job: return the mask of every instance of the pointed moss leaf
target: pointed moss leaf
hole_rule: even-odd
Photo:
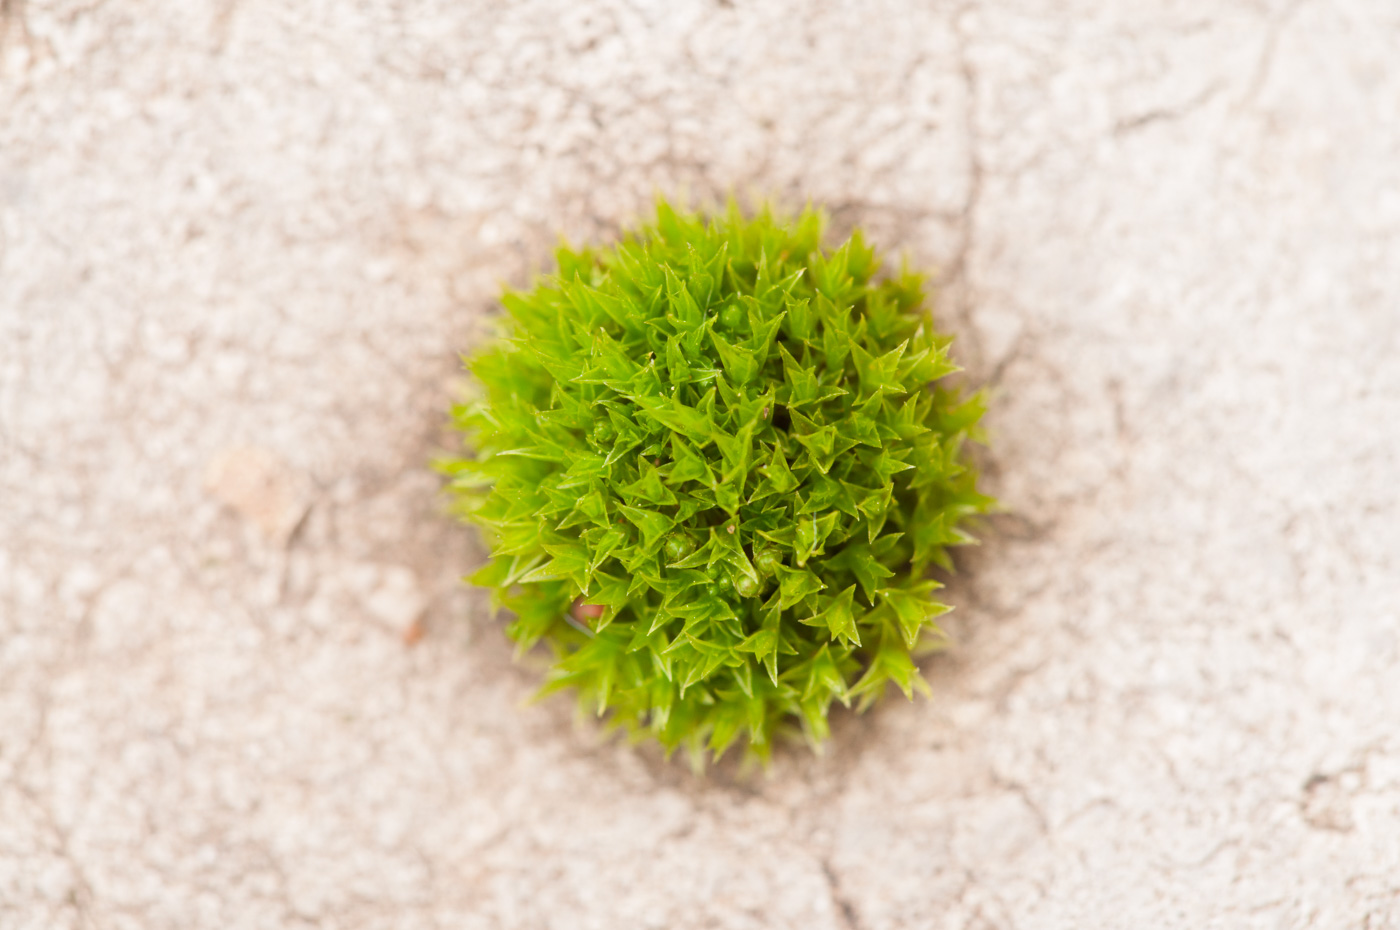
[[[632,624],[632,635],[626,648],[627,653],[634,653],[653,648],[664,648],[667,644],[663,633],[649,632],[642,624]]]
[[[897,641],[882,643],[874,658],[864,674],[850,690],[851,695],[863,697],[862,706],[878,698],[888,682],[894,682],[908,699],[912,700],[915,690],[928,696],[930,688],[920,675],[907,649]]]
[[[602,630],[628,605],[628,583],[623,579],[601,574],[595,575],[593,587],[586,597],[586,603],[605,607],[603,615],[594,621],[594,630]]]
[[[746,348],[732,345],[719,332],[711,331],[710,337],[721,359],[725,373],[736,385],[747,385],[758,375],[759,363],[753,352]]]
[[[715,380],[715,385],[718,392],[719,407],[722,412],[723,421],[732,422],[732,412],[742,401],[742,391],[721,374]]]
[[[625,571],[632,573],[632,580],[629,586],[629,596],[651,592],[664,592],[667,578],[660,570],[658,556],[655,549],[660,547],[652,547],[647,549],[633,549],[628,556],[619,560],[622,564]]]
[[[589,571],[596,571],[599,566],[618,549],[626,543],[627,535],[620,527],[609,527],[600,534],[590,545]]]
[[[914,468],[914,466],[900,459],[900,453],[890,449],[884,449],[874,456],[863,452],[860,457],[881,485],[888,484],[896,474]]]
[[[678,502],[676,495],[662,483],[658,470],[650,462],[642,460],[642,476],[636,481],[621,488],[624,498],[635,503],[639,502],[654,505],[672,505]]]
[[[641,418],[653,421],[673,431],[681,433],[694,440],[704,441],[708,436],[711,428],[708,418],[698,411],[683,404],[673,396],[668,400],[660,397],[636,396],[632,398],[639,408]]]
[[[743,477],[732,471],[726,473],[719,484],[714,489],[715,504],[728,515],[736,514],[742,501],[741,492],[736,479]]]
[[[895,612],[907,643],[913,648],[924,625],[953,609],[932,599],[932,592],[942,586],[932,581],[922,583],[903,588],[882,588],[877,593],[882,602]]]
[[[642,437],[638,433],[630,432],[626,435],[622,436],[617,439],[604,462],[604,466],[610,466],[621,459],[642,443]]]
[[[786,312],[778,314],[765,322],[755,322],[751,310],[751,335],[748,341],[748,347],[756,359],[760,360],[760,364],[771,356],[773,346],[779,330],[786,316]]]
[[[622,505],[618,508],[625,518],[636,526],[641,533],[644,547],[649,548],[659,543],[664,534],[671,529],[673,521],[664,515],[647,509]]]
[[[702,312],[709,308],[715,297],[715,281],[712,275],[704,271],[692,270],[687,277],[687,285],[697,305]]]
[[[742,703],[727,703],[716,713],[708,742],[708,746],[715,760],[720,759],[739,737],[745,722],[744,715],[745,709]]]
[[[909,588],[881,588],[877,593],[882,602],[890,607],[896,615],[900,630],[908,647],[913,648],[918,641],[924,626],[951,609],[933,599],[930,592],[939,586],[932,582],[926,582]]]
[[[902,383],[921,385],[936,381],[962,370],[948,358],[947,347],[935,347],[929,346],[903,360],[900,366],[898,376]]]
[[[836,428],[830,425],[820,426],[793,410],[790,415],[798,430],[794,438],[806,448],[809,461],[823,474],[828,472],[835,459],[837,437]]]
[[[814,314],[810,306],[810,297],[799,298],[789,295],[785,301],[786,309],[785,330],[792,339],[798,342],[806,342],[812,337],[814,325]]]
[[[703,318],[703,312],[688,289],[671,268],[667,267],[664,270],[667,298],[671,311],[682,324],[698,325]]]
[[[751,653],[761,662],[767,655],[776,655],[778,650],[778,632],[776,628],[766,628],[758,631],[749,636],[735,647],[736,651],[742,653]]]
[[[733,436],[717,431],[712,438],[720,451],[723,470],[723,482],[727,489],[731,489],[736,496],[741,497],[750,472],[753,447],[752,436],[755,424],[749,421]],[[725,508],[732,513],[735,508]]]
[[[614,340],[605,329],[600,328],[594,331],[592,342],[592,350],[588,365],[580,375],[572,379],[575,383],[588,384],[624,383],[640,372],[641,366],[632,360],[624,347]]]
[[[574,454],[573,461],[565,472],[566,476],[571,478],[590,479],[603,477],[606,472],[606,463],[604,457],[588,452],[579,452]]]
[[[853,518],[859,515],[856,499],[852,492],[852,486],[843,481],[834,479],[817,473],[808,478],[805,499],[796,511],[797,516],[802,517],[808,514],[821,513],[835,509]]]
[[[834,697],[845,703],[849,701],[846,683],[830,651],[829,645],[823,645],[811,659],[801,668],[803,673],[800,677],[799,687],[804,701],[817,697],[829,698]]]
[[[928,394],[921,392],[911,394],[898,408],[894,416],[886,420],[882,425],[892,430],[898,439],[911,440],[930,431],[930,427],[923,422],[928,409]]]
[[[670,657],[664,653],[667,645],[664,635],[659,637],[649,637],[648,654],[655,672],[662,680],[652,682],[654,695],[659,693],[660,697],[653,696],[653,709],[659,704],[665,704],[668,708],[673,702],[676,693],[670,686],[675,680],[674,666]]]
[[[861,644],[853,609],[855,585],[851,585],[832,598],[826,600],[825,605],[818,613],[800,622],[827,629],[832,640],[840,640],[858,648]]]
[[[776,388],[770,385],[769,389],[762,393],[740,398],[732,410],[736,422],[742,425],[752,426],[754,437],[761,436],[768,432],[767,428],[771,426],[777,395]]]
[[[734,653],[736,660],[732,665],[730,673],[736,684],[746,697],[752,699],[754,695],[753,670],[751,665],[747,658],[739,653],[736,648]],[[762,708],[762,702],[758,702],[758,706]]]
[[[543,548],[553,557],[548,562],[530,572],[520,579],[522,583],[559,579],[569,579],[580,591],[587,590],[591,574],[588,551],[585,547],[577,543],[562,543],[558,544],[544,544]]]
[[[561,289],[575,307],[583,314],[590,325],[597,326],[607,322],[612,322],[624,327],[632,327],[636,326],[633,308],[624,300],[605,293],[580,281],[573,281],[562,285]]]
[[[858,344],[852,343],[852,355],[857,371],[862,394],[878,393],[901,394],[906,392],[897,374],[900,359],[905,349],[905,343],[876,358]]]
[[[814,368],[804,368],[793,358],[786,348],[780,345],[780,354],[783,361],[788,390],[787,403],[795,407],[812,404],[819,400],[819,387]]]
[[[846,546],[834,557],[826,560],[825,567],[829,570],[848,571],[856,578],[867,601],[873,604],[876,592],[882,580],[894,576],[895,572],[880,562],[870,545],[859,543],[851,543]]]
[[[498,607],[503,593],[518,583],[522,577],[532,571],[548,557],[546,553],[540,552],[528,556],[516,555],[507,557],[497,556],[486,563],[481,569],[469,576],[466,580],[473,584],[494,588],[493,599]]]
[[[672,625],[678,618],[667,610],[664,605],[651,611],[650,623],[647,627],[648,636],[663,634],[666,629]],[[662,652],[669,657],[673,648],[677,643],[667,643]]]
[[[602,491],[595,489],[579,499],[574,509],[580,517],[589,522],[605,525],[608,519],[607,504],[607,499]]]
[[[672,435],[671,440],[671,449],[674,465],[664,480],[673,487],[678,487],[688,481],[698,481],[706,485],[713,485],[715,480],[713,474],[706,461],[679,435]]]
[[[822,551],[825,541],[836,527],[840,514],[835,511],[830,511],[819,517],[814,513],[799,517],[796,524],[796,565],[802,568],[812,556]]]
[[[646,706],[637,710],[645,713],[653,730],[659,733],[665,733],[669,725],[671,711],[676,701],[676,693],[670,674],[650,682],[650,687],[646,689],[648,702]]]
[[[686,358],[686,354],[682,348],[679,335],[672,334],[667,338],[666,351],[666,356],[668,379],[671,384],[677,386],[687,383],[691,380],[691,367]]]
[[[730,520],[721,528],[713,531],[713,540],[716,551],[720,554],[720,562],[729,569],[731,580],[740,596],[752,596],[762,584],[762,580],[749,558],[744,546],[745,533],[739,529],[739,520]],[[747,594],[740,587],[740,579],[746,580],[755,590]]]
[[[794,570],[779,565],[777,573],[779,584],[779,607],[784,610],[795,605],[809,596],[825,589],[825,584],[811,570]]]
[[[868,490],[858,505],[861,513],[866,516],[867,540],[872,543],[876,540],[885,524],[891,503],[893,488],[889,485],[883,485],[878,490]],[[915,548],[917,554],[919,544],[915,542]],[[919,561],[915,556],[915,562]]]
[[[790,470],[780,445],[775,444],[767,465],[763,466],[760,470],[767,476],[767,488],[771,493],[786,494],[797,488],[799,483]]]
[[[777,669],[778,633],[777,629],[763,629],[753,634],[736,647],[737,651],[752,653],[759,662],[763,665],[774,685],[778,682]]]
[[[878,448],[882,447],[879,430],[874,419],[855,413],[841,421],[837,428],[838,435],[850,439],[853,443],[871,446]]]

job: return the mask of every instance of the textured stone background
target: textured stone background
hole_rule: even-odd
[[[1400,58],[1400,9],[1390,0],[1103,2],[1096,0],[777,2],[5,0],[0,63],[0,928],[1003,928],[1400,927]],[[956,651],[928,666],[937,697],[839,721],[827,755],[783,754],[769,778],[691,777],[682,766],[605,741],[563,701],[523,707],[538,670],[513,665],[496,623],[456,579],[478,556],[466,534],[443,521],[427,459],[437,445],[459,350],[483,335],[499,281],[525,283],[557,236],[606,236],[645,208],[653,190],[771,192],[791,204],[810,197],[944,274],[942,314],[973,380],[997,385],[991,484],[1009,505],[954,583]]]

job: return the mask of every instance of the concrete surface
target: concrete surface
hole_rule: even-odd
[[[7,0],[0,72],[0,928],[1203,928],[1400,927],[1400,8],[1389,0],[878,2],[643,2]],[[840,227],[864,223],[879,241],[945,273],[944,314],[973,380],[997,384],[991,483],[1015,512],[996,521],[954,585],[956,652],[929,665],[936,699],[839,719],[828,754],[784,753],[767,779],[722,768],[703,781],[645,751],[606,742],[563,701],[523,707],[538,670],[513,665],[497,623],[456,580],[478,555],[466,534],[443,521],[426,460],[438,443],[457,350],[482,337],[498,281],[525,282],[557,236],[608,236],[658,189],[707,195],[732,188],[828,202]]]

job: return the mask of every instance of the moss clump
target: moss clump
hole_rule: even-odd
[[[507,338],[467,359],[481,396],[452,410],[467,451],[442,462],[456,514],[482,528],[493,555],[472,577],[515,615],[507,631],[523,650],[543,640],[557,657],[544,690],[576,688],[586,703],[632,734],[719,755],[738,740],[765,759],[776,735],[799,724],[814,744],[825,738],[831,701],[867,707],[893,682],[907,695],[926,687],[913,662],[914,652],[940,634],[933,620],[949,608],[937,601],[929,567],[952,568],[947,548],[971,541],[960,526],[993,503],[979,491],[962,446],[983,413],[983,400],[938,383],[956,369],[948,357],[950,338],[935,333],[916,274],[877,277],[880,262],[858,232],[834,252],[822,250],[822,216],[809,210],[792,222],[766,211],[746,220],[734,206],[714,217],[687,213],[662,202],[654,220],[608,248],[560,249],[557,274],[502,299],[509,316]]]

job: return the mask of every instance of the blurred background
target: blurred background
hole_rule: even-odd
[[[0,4],[0,928],[817,928],[1400,927],[1400,8],[1388,0],[1177,2],[817,0],[362,0],[3,0]],[[545,270],[555,242],[608,238],[642,214],[658,190],[703,202],[729,194],[827,206],[835,239],[860,224],[886,252],[934,272],[938,316],[971,383],[992,386],[990,488],[1008,504],[950,580],[954,649],[926,665],[935,699],[838,717],[826,755],[785,751],[766,777],[723,765],[701,780],[654,752],[608,741],[564,699],[528,706],[539,663],[514,663],[497,621],[459,579],[480,555],[471,534],[444,519],[431,459],[461,374],[456,355],[488,334],[498,290]]]

